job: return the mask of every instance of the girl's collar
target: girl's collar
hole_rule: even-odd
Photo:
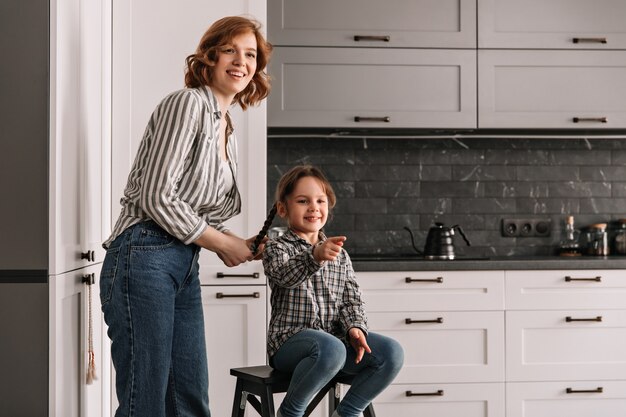
[[[287,232],[284,236],[289,239],[286,240],[303,242],[310,246],[314,246],[312,244],[305,239],[301,237],[290,228],[289,227]],[[326,236],[323,231],[320,230],[318,233],[318,243],[327,239]]]

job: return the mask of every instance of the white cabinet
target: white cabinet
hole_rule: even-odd
[[[231,414],[236,379],[230,375],[230,368],[266,364],[266,313],[267,291],[264,285],[256,286],[202,286],[202,297],[205,319],[205,328],[209,369],[209,397],[211,413],[217,416],[227,416]],[[253,411],[248,415],[254,415]]]
[[[482,128],[588,128],[606,129],[626,128],[626,51],[554,51],[532,50],[478,50],[479,114],[478,126]]]
[[[357,276],[362,289],[371,331],[387,335],[399,341],[405,350],[405,363],[396,380],[375,401],[376,413],[391,414],[401,417],[419,415],[450,416],[467,415],[498,417],[504,415],[504,273],[499,271],[410,271],[406,272],[360,272]]]
[[[108,341],[104,339],[103,322],[99,298],[99,265],[50,277],[49,285],[50,289],[49,302],[50,306],[49,329],[49,416],[64,417],[74,417],[87,416],[91,417],[106,416],[103,412],[106,407],[107,379],[103,377],[105,352],[108,348]],[[91,334],[95,356],[97,379],[90,384],[86,384],[86,379],[89,360],[89,338]]]
[[[354,127],[358,128],[395,127],[437,127],[476,128],[476,50],[424,49],[325,48],[277,47],[270,64],[270,73],[274,79],[273,90],[268,102],[268,125],[276,127]]]
[[[574,1],[568,0],[478,0],[478,48],[571,49],[626,49],[626,27],[623,22],[626,21],[626,3],[621,0]]]
[[[333,46],[356,47],[403,47],[474,48],[476,44],[476,0],[393,0],[382,2],[375,0],[346,0],[338,2],[333,0],[322,0],[313,2],[305,0],[268,0],[268,24],[270,41],[276,46]]]
[[[592,415],[612,416],[622,415],[626,409],[626,398],[624,394],[626,369],[626,303],[623,299],[624,271],[616,270],[556,271],[506,271],[506,349],[507,417],[530,417],[560,415],[587,416]]]

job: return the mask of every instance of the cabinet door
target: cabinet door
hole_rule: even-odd
[[[333,0],[322,0],[313,2],[305,0],[268,0],[268,29],[270,40],[274,45],[289,46],[339,46],[362,47],[444,47],[474,48],[476,44],[476,0],[393,0],[382,2],[375,0],[346,0],[338,2]]]
[[[479,78],[479,117],[478,124],[480,128],[534,128],[605,129],[626,127],[626,51],[536,51],[480,50],[478,54]]]
[[[105,351],[108,347],[108,342],[103,339],[103,319],[99,299],[99,265],[59,275],[49,277],[50,295],[49,302],[50,322],[49,361],[50,365],[49,382],[49,408],[51,417],[78,417],[85,416],[94,417],[103,416],[102,411],[105,400],[103,393],[107,392],[109,382],[103,374],[104,364],[102,359]],[[89,334],[93,336],[93,345],[95,354],[97,379],[88,385],[86,381],[89,358]],[[90,331],[89,313],[91,309],[92,327]]]
[[[110,94],[106,93],[110,85],[110,72],[106,65],[110,65],[111,0],[90,1],[80,0],[51,2],[50,97],[50,242],[49,270],[52,275],[79,268],[103,259],[104,253],[101,244],[109,230],[108,215],[109,211],[110,109]]]
[[[209,397],[211,413],[216,416],[230,416],[232,409],[236,378],[230,375],[230,369],[236,367],[262,365],[266,363],[266,307],[267,295],[265,286],[202,286],[202,296],[205,319],[205,329],[209,370]],[[254,415],[254,409],[249,415]]]
[[[506,311],[506,367],[507,381],[524,381],[537,380],[544,381],[600,379],[620,379],[626,375],[626,310],[565,310],[561,311]]]
[[[374,405],[377,415],[383,416],[406,417],[426,416],[431,417],[501,417],[505,415],[504,383],[491,383],[489,384],[392,384],[374,400]]]
[[[273,89],[268,102],[268,125],[278,127],[376,127],[471,128],[476,127],[476,80],[475,50],[439,50],[311,48],[277,47],[270,64],[270,75],[274,78]]]
[[[626,381],[603,381],[566,381],[550,383],[539,382],[525,383],[509,383],[506,387],[506,417],[553,417],[557,416],[580,417],[600,416],[605,417],[621,417],[626,415]]]
[[[356,275],[363,292],[368,312],[414,311],[432,311],[503,310],[504,306],[504,271],[408,271],[404,272],[360,272]]]
[[[606,309],[626,309],[626,298],[624,294],[626,290],[626,271],[618,270],[554,270],[534,271],[506,271],[506,310],[532,310],[589,309],[599,308]]]
[[[183,9],[177,2],[156,2],[148,0],[120,1],[115,0],[113,27],[113,75],[113,101],[112,192],[114,205],[112,211],[115,221],[120,209],[118,203],[122,195],[132,163],[151,113],[162,98],[171,92],[183,87],[185,58],[194,51],[202,35],[214,21],[228,15],[251,15],[264,25],[266,13],[266,2],[259,0],[233,0],[225,2],[188,1]],[[242,213],[229,221],[227,225],[239,236],[247,238],[255,235],[261,228],[265,219],[266,194],[266,106],[264,102],[259,106],[253,107],[244,112],[238,107],[233,107],[231,111],[238,141],[239,159],[239,169],[237,183],[242,199]],[[204,285],[245,284],[264,284],[261,262],[246,263],[235,268],[226,268],[221,260],[211,252],[202,250],[200,260],[200,279]],[[245,276],[222,279],[217,277],[218,272]],[[146,72],[146,63],[154,62],[156,56],[160,64],[151,66],[150,71]],[[250,278],[255,272],[261,279]],[[164,31],[163,24],[172,29]]]
[[[395,339],[402,345],[405,352],[405,364],[394,382],[398,383],[467,382],[493,382],[504,381],[504,312],[448,312],[435,311],[427,312],[368,313],[370,331],[384,334]]]
[[[478,48],[576,49],[626,49],[626,28],[623,23],[626,19],[626,2],[619,0],[573,1],[568,0],[478,0]]]

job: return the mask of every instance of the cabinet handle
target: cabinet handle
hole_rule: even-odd
[[[360,41],[376,41],[389,42],[390,40],[390,36],[388,35],[379,36],[363,35],[355,35],[353,39],[357,42]]]
[[[406,318],[405,320],[405,324],[426,323],[443,323],[443,318],[441,317],[436,318],[438,319],[426,320],[413,320],[410,318]]]
[[[386,123],[390,122],[390,118],[389,116],[379,117],[367,117],[355,116],[354,119],[355,122],[382,122]]]
[[[603,391],[603,387],[597,387],[596,389],[586,390],[575,390],[570,387],[566,388],[566,394],[586,393],[602,393]]]
[[[95,261],[95,253],[93,250],[89,250],[85,252],[80,253],[82,254],[81,255],[80,259],[85,259],[89,262],[91,262]]]
[[[570,316],[566,316],[565,320],[567,321],[565,322],[602,322],[602,316],[598,316],[594,318],[573,318]]]
[[[438,277],[430,279],[419,279],[408,277],[406,277],[405,280],[406,283],[419,282],[428,282],[439,283],[443,283],[443,277]]]
[[[95,275],[96,274],[93,273],[89,274],[83,275],[82,279],[82,283],[89,285],[91,285],[95,284]]]
[[[573,117],[572,121],[574,122],[572,123],[590,122],[607,123],[608,121],[607,117],[593,117],[589,118],[577,117]]]
[[[220,299],[225,298],[260,298],[260,293],[258,292],[254,292],[251,294],[225,294],[221,292],[217,292],[219,293],[216,293],[216,298]]]
[[[259,278],[259,273],[255,272],[256,273],[246,274],[226,274],[221,272],[217,272],[216,277],[221,279],[222,278],[233,278],[237,277],[244,278],[255,278],[255,279]]]
[[[567,282],[582,281],[586,281],[601,282],[601,276],[599,276],[588,278],[574,278],[570,276],[565,276],[565,281]]]
[[[591,37],[592,38],[586,38],[574,37],[573,39],[572,37],[572,42],[576,44],[581,43],[596,43],[607,44],[607,38],[605,37],[599,37],[595,38]]]
[[[443,396],[445,391],[441,390],[437,390],[436,392],[432,392],[416,393],[409,390],[405,392],[405,396],[407,397],[418,396]]]

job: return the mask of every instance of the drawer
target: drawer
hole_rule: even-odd
[[[564,309],[592,309],[596,308],[609,309],[626,309],[626,271],[622,270],[547,270],[543,271],[506,271],[505,286],[505,304],[507,310]]]
[[[585,417],[597,416],[606,417],[621,417],[626,416],[626,381],[577,381],[570,382],[566,381],[545,383],[506,383],[506,417]]]
[[[400,383],[499,382],[504,380],[504,312],[435,312],[401,313],[392,313],[368,313],[370,330],[394,338],[402,345],[405,353],[405,363],[395,382]]]
[[[406,417],[426,416],[431,417],[501,417],[505,415],[505,399],[504,394],[505,388],[503,383],[489,383],[485,384],[392,384],[373,401],[377,415],[383,416]]]
[[[506,369],[507,381],[535,381],[618,379],[626,377],[626,310],[567,310],[551,311],[506,311]]]
[[[504,271],[410,271],[408,272],[361,272],[357,274],[357,279],[362,289],[367,311],[372,312],[403,311],[433,311],[502,310],[504,306]]]

